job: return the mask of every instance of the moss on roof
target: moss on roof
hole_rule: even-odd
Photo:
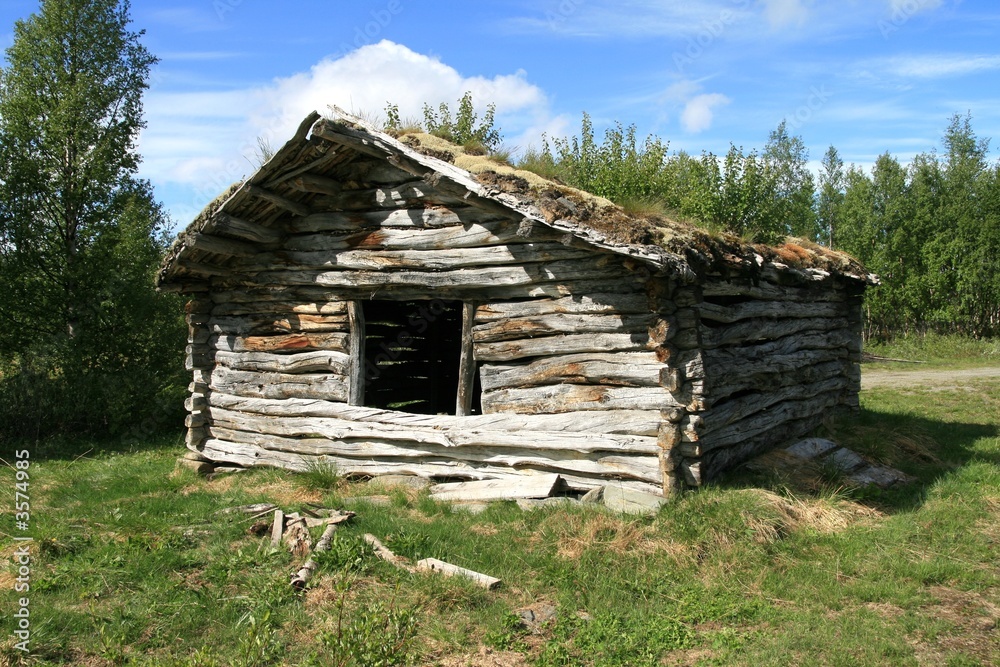
[[[857,259],[804,239],[789,238],[779,245],[749,243],[734,235],[709,231],[664,215],[631,216],[622,207],[603,197],[544,178],[533,172],[515,168],[484,155],[470,153],[465,149],[442,138],[427,133],[409,132],[398,137],[402,143],[423,154],[441,159],[469,172],[483,185],[493,190],[528,200],[538,208],[547,222],[565,220],[583,225],[603,234],[612,242],[626,244],[655,245],[685,257],[696,268],[718,270],[722,265],[756,266],[755,255],[763,257],[764,261],[800,268],[812,268],[863,277],[868,273]]]

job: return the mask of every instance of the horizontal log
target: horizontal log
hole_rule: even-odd
[[[586,259],[592,257],[592,253],[566,247],[557,243],[525,243],[519,244],[461,248],[457,249],[385,250],[368,249],[352,250],[280,251],[260,254],[234,263],[233,270],[249,273],[256,273],[265,271],[302,270],[308,271],[333,269],[370,271],[427,270],[452,270],[470,267],[483,267]]]
[[[518,286],[535,286],[541,282],[624,278],[625,270],[621,263],[604,257],[597,256],[584,259],[558,261],[496,267],[467,268],[445,271],[417,271],[409,270],[387,271],[345,270],[321,271],[264,271],[255,275],[254,282],[270,284],[352,288],[363,290],[374,290],[385,287],[396,290],[398,286],[418,286],[422,288],[490,288]]]
[[[308,234],[316,232],[353,232],[361,229],[382,228],[416,228],[424,230],[428,228],[466,226],[505,218],[498,218],[496,213],[469,206],[443,207],[428,208],[421,204],[414,208],[390,210],[347,212],[320,212],[289,221],[286,228],[290,234]],[[292,243],[295,237],[291,237],[288,242]]]
[[[312,200],[314,210],[339,211],[369,211],[375,209],[410,209],[429,204],[447,206],[462,205],[467,203],[462,197],[447,193],[438,188],[434,188],[421,181],[417,181],[395,186],[385,186],[373,189],[355,190],[345,190],[337,195],[319,195]]]
[[[332,301],[310,302],[279,300],[275,301],[267,300],[245,302],[224,302],[213,305],[211,314],[218,317],[227,316],[276,314],[317,315],[346,315],[347,311],[346,301]]]
[[[358,421],[326,417],[284,417],[280,419],[210,405],[208,409],[213,424],[231,429],[292,438],[314,437],[332,441],[338,455],[363,457],[376,456],[412,456],[409,450],[430,452],[419,447],[433,447],[433,452],[444,455],[462,448],[501,450],[533,450],[562,453],[567,456],[592,453],[654,455],[660,453],[655,437],[629,435],[527,430],[470,429],[459,426],[448,429],[427,426]]]
[[[664,367],[654,352],[627,352],[618,354],[608,353],[590,353],[547,357],[520,364],[483,364],[479,370],[483,391],[513,387],[527,387],[551,384],[594,384],[625,387],[658,386],[660,370]]]
[[[202,454],[213,461],[231,463],[246,467],[275,467],[305,472],[318,462],[331,463],[337,466],[338,473],[348,476],[363,476],[370,477],[386,474],[401,474],[433,478],[456,479],[515,479],[537,472],[559,472],[531,468],[520,471],[504,465],[490,465],[474,466],[462,461],[423,462],[419,461],[393,461],[377,462],[319,457],[268,450],[257,446],[211,438],[205,442]],[[606,484],[612,478],[616,485],[650,493],[660,493],[660,485],[634,480],[560,473],[571,489],[585,490]]]
[[[793,302],[763,301],[756,300],[730,305],[720,305],[705,301],[700,303],[697,308],[699,316],[704,320],[726,323],[731,323],[746,319],[761,318],[774,318],[778,319],[795,318],[814,318],[818,317],[835,318],[845,317],[847,313],[846,305],[840,302],[825,302],[821,301],[801,303]]]
[[[348,332],[347,314],[328,315],[290,314],[284,317],[270,315],[214,316],[208,322],[209,331],[216,334],[232,334],[237,335],[290,333],[299,332]]]
[[[702,296],[706,299],[717,297],[742,297],[769,301],[815,303],[821,301],[832,301],[839,302],[847,299],[846,291],[839,289],[831,289],[827,286],[821,287],[817,286],[801,287],[785,285],[780,285],[764,281],[754,284],[713,279],[703,281],[701,286]]]
[[[247,185],[242,189],[248,194],[253,197],[266,201],[286,211],[298,216],[306,216],[313,212],[310,206],[300,202],[292,200],[268,189],[253,185]]]
[[[242,241],[206,233],[199,233],[191,240],[190,247],[204,252],[231,257],[249,257],[258,252],[259,248],[255,245]]]
[[[299,352],[311,350],[337,351],[347,353],[348,333],[295,333],[285,335],[257,336],[219,335],[211,338],[208,344],[216,349],[233,352]]]
[[[328,417],[354,421],[378,423],[443,430],[466,430],[564,432],[580,432],[655,436],[661,419],[660,410],[612,410],[604,412],[568,412],[561,414],[487,414],[461,417],[446,415],[425,415],[358,406],[351,406],[326,400],[291,399],[276,400],[240,397],[213,392],[209,397],[212,406],[275,417]]]
[[[323,351],[304,352],[295,354],[278,354],[262,352],[248,352],[236,353],[219,350],[215,352],[215,363],[234,370],[257,372],[292,373],[325,373],[346,374],[350,361],[349,355],[341,352]]]
[[[478,305],[474,319],[477,325],[521,317],[533,317],[557,314],[640,314],[650,312],[648,300],[644,293],[630,293],[583,294],[560,298],[490,303]]]
[[[717,448],[730,446],[754,437],[779,425],[783,422],[796,420],[824,414],[831,408],[841,403],[843,395],[843,391],[832,391],[802,400],[789,400],[774,405],[767,411],[755,414],[747,418],[719,429],[703,437],[696,443],[684,443],[680,446],[683,456],[699,456]]]
[[[843,391],[849,383],[845,377],[838,375],[813,382],[795,382],[783,387],[769,391],[756,392],[713,405],[710,409],[694,417],[698,422],[688,424],[684,436],[686,441],[697,441],[722,428],[761,412],[776,404],[789,400],[804,400],[820,394]]]
[[[335,401],[346,401],[348,385],[346,375],[331,373],[296,374],[282,373],[239,371],[216,365],[212,372],[210,385],[212,390],[241,396],[278,399],[291,398],[316,398]]]
[[[340,181],[313,173],[304,173],[287,180],[288,185],[301,192],[334,195],[340,194],[343,190],[343,186]]]
[[[472,333],[475,343],[481,344],[559,334],[615,333],[646,334],[654,316],[648,314],[632,315],[610,314],[557,314],[516,317],[474,325]]]
[[[705,407],[712,407],[726,400],[733,395],[750,391],[757,392],[773,391],[785,387],[809,383],[833,377],[846,377],[847,369],[840,354],[830,351],[825,351],[828,356],[825,361],[821,355],[824,351],[818,351],[816,357],[819,361],[784,371],[755,371],[751,373],[729,376],[717,376],[707,380],[708,384],[706,391]]]
[[[777,339],[792,336],[810,331],[824,332],[847,328],[847,321],[843,318],[792,318],[783,320],[761,319],[752,319],[717,328],[702,328],[701,335],[702,347],[706,349],[736,344],[744,345],[748,342]]]
[[[833,350],[844,349],[851,336],[851,332],[842,329],[833,331],[817,332],[808,332],[771,341],[731,348],[718,348],[705,350],[703,354],[707,376],[713,372],[708,368],[714,365],[722,372],[726,372],[727,365],[764,364],[772,363],[773,359],[803,351],[816,350]]]
[[[288,238],[283,245],[284,251],[339,251],[356,249],[361,250],[432,250],[470,248],[507,244],[516,245],[546,241],[544,236],[528,240],[517,235],[517,224],[508,220],[488,220],[481,223],[462,223],[441,227],[364,227],[359,232],[356,228],[348,228],[348,233],[333,234],[329,233],[297,234]],[[556,234],[549,234],[549,240],[555,240]]]
[[[553,413],[581,410],[657,410],[683,406],[666,389],[647,387],[637,388],[563,384],[530,388],[504,389],[482,392],[482,405],[484,412]]]
[[[468,447],[446,449],[426,443],[409,447],[398,446],[393,443],[356,439],[347,444],[321,438],[291,438],[230,429],[213,425],[208,428],[213,439],[220,439],[235,443],[250,445],[264,450],[322,458],[335,464],[339,472],[346,466],[349,470],[361,462],[365,463],[406,459],[438,465],[448,462],[465,462],[471,465],[505,466],[514,469],[541,468],[550,471],[614,478],[628,478],[655,484],[660,481],[659,456],[583,454],[560,450],[524,449],[496,449]]]
[[[500,361],[504,362],[529,357],[584,353],[598,353],[620,351],[636,351],[649,349],[650,345],[648,333],[644,332],[638,333],[616,333],[555,335],[532,339],[526,339],[488,343],[476,343],[474,349],[475,358],[480,361]]]
[[[225,213],[216,213],[205,227],[204,231],[240,239],[254,243],[270,244],[279,242],[283,236],[282,231],[274,228],[267,227],[261,224],[237,218]]]

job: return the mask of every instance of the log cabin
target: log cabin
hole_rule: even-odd
[[[833,413],[858,408],[863,291],[878,280],[849,256],[801,241],[775,246],[752,244],[660,216],[631,216],[612,202],[517,169],[423,133],[392,136],[336,109],[331,118],[312,113],[294,136],[249,178],[220,195],[175,239],[156,278],[159,289],[189,294],[187,368],[193,374],[186,405],[187,446],[214,463],[304,470],[323,463],[350,477],[398,473],[448,480],[521,478],[526,475],[558,472],[573,490],[612,484],[663,494],[701,485],[749,457],[808,433]]]

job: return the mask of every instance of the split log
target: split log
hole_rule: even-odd
[[[362,305],[359,301],[353,300],[348,303],[348,312],[350,332],[349,347],[349,353],[348,402],[352,405],[363,405],[365,398],[365,381],[364,362],[366,355],[366,324]]]
[[[525,244],[530,242],[516,235],[517,225],[508,220],[485,219],[479,223],[461,222],[458,216],[451,215],[448,219],[454,223],[443,227],[434,225],[401,227],[371,227],[365,219],[344,228],[347,233],[303,233],[288,237],[282,248],[285,252],[304,251],[385,250],[433,250],[470,248],[491,246]],[[438,209],[419,209],[424,217]],[[532,239],[532,243],[548,239],[544,237]],[[328,216],[338,216],[341,214],[322,214]],[[413,222],[408,216],[405,221]]]
[[[377,539],[374,535],[366,533],[363,536],[364,541],[371,545],[377,557],[399,568],[411,573],[415,572],[415,568],[409,564],[405,559],[395,554]]]
[[[560,433],[625,434],[656,437],[662,417],[660,410],[571,411],[559,414],[490,414],[461,417],[445,415],[425,415],[358,406],[351,406],[326,400],[298,399],[279,400],[241,397],[214,392],[209,398],[211,406],[272,417],[326,417],[366,423],[389,424],[446,431],[456,429],[464,432],[487,431],[533,431],[544,432],[545,437]]]
[[[802,366],[783,372],[764,372],[732,377],[719,378],[720,383],[725,382],[718,386],[710,386],[704,401],[707,409],[728,400],[731,395],[749,392],[765,393],[834,378],[847,378],[848,369],[843,360],[833,360],[828,362]]]
[[[287,374],[308,373],[323,373],[346,374],[350,361],[350,356],[342,352],[318,351],[280,354],[261,352],[247,352],[237,353],[217,350],[214,357],[215,363],[231,369],[241,371],[283,373]]]
[[[309,332],[347,332],[347,315],[324,315],[290,314],[283,317],[273,315],[213,316],[208,322],[207,328],[211,333],[218,334],[248,335],[252,334],[259,335],[278,333]]]
[[[604,353],[618,351],[630,351],[645,350],[649,348],[649,338],[646,330],[639,333],[615,333],[555,335],[532,339],[526,339],[475,344],[475,358],[480,361],[497,361],[504,362],[528,357],[549,356],[583,353]]]
[[[732,325],[716,328],[703,328],[701,332],[702,348],[707,349],[735,344],[744,345],[749,342],[765,340],[773,340],[796,335],[809,331],[825,332],[847,328],[847,321],[843,318],[791,318],[781,320],[759,319],[744,320]]]
[[[219,391],[236,395],[264,398],[315,398],[346,402],[348,395],[348,377],[342,374],[326,373],[297,374],[237,371],[218,365],[212,372],[211,388],[215,391]]]
[[[845,318],[847,311],[845,304],[838,302],[825,302],[821,301],[810,303],[763,301],[755,300],[726,306],[707,302],[698,303],[698,314],[704,320],[710,320],[714,322],[731,323],[746,319],[765,318],[783,319],[790,318],[814,318],[818,317]]]
[[[646,333],[652,321],[653,315],[589,314],[550,314],[524,317],[515,317],[475,325],[472,332],[474,341],[481,344],[559,334],[612,333],[620,333],[625,332],[635,334]]]
[[[228,236],[250,242],[267,245],[279,242],[284,234],[279,230],[238,218],[225,213],[215,213],[203,231]]]
[[[291,234],[302,235],[320,232],[355,232],[360,229],[379,228],[436,228],[469,226],[503,219],[493,212],[463,204],[458,206],[428,208],[421,203],[418,207],[403,209],[348,212],[320,212],[289,221],[286,227]],[[290,249],[307,249],[298,241],[292,241],[293,237],[288,240]]]
[[[391,287],[395,291],[398,286],[417,286],[433,289],[452,287],[474,288],[486,286],[501,287],[526,286],[548,281],[564,281],[578,279],[622,279],[624,270],[620,263],[610,262],[602,257],[591,257],[584,259],[566,260],[507,266],[466,268],[443,271],[420,271],[408,270],[390,271],[351,270],[317,271],[313,270],[291,271],[286,270],[263,271],[255,275],[254,281],[271,284],[336,287],[347,287],[363,290]]]
[[[651,387],[628,388],[584,385],[554,385],[523,389],[503,389],[482,393],[483,412],[557,413],[572,410],[656,410],[672,407],[684,407],[666,389]]]
[[[271,547],[277,549],[280,545],[282,540],[284,529],[284,522],[285,518],[284,513],[281,509],[275,509],[272,527],[271,538]]]
[[[456,408],[455,415],[459,417],[467,416],[472,412],[473,393],[477,371],[473,343],[472,333],[475,309],[475,303],[465,302],[462,309],[461,349],[458,372],[459,380],[456,401]]]
[[[553,299],[539,299],[527,301],[506,301],[479,305],[476,310],[476,325],[507,320],[514,318],[535,317],[556,314],[603,314],[614,315],[645,314],[649,312],[648,299],[643,293],[609,293],[580,295]]]
[[[291,578],[290,585],[297,590],[303,590],[311,579],[314,573],[317,568],[317,564],[311,554],[306,562]],[[337,524],[331,523],[326,528],[322,534],[313,551],[313,554],[328,551],[334,534],[337,529]]]
[[[483,363],[480,372],[483,391],[517,387],[521,388],[553,384],[592,384],[629,387],[658,386],[660,370],[664,367],[654,352],[624,352],[616,354],[608,353],[570,354],[561,356],[545,357],[521,364],[501,364]]]
[[[429,270],[440,271],[520,264],[591,259],[594,253],[564,247],[555,243],[524,243],[515,245],[498,245],[452,249],[394,249],[390,250],[366,249],[282,251],[265,253],[232,262],[232,270],[244,273],[284,271],[322,271],[332,269],[368,271]]]
[[[279,437],[212,425],[208,430],[213,439],[255,446],[265,450],[311,457],[337,466],[338,471],[346,474],[367,473],[370,464],[410,459],[422,463],[464,462],[477,465],[505,466],[511,469],[530,469],[550,472],[632,479],[653,483],[660,482],[657,456],[653,455],[622,454],[603,452],[582,453],[571,450],[550,450],[530,444],[521,448],[508,447],[496,448],[469,446],[449,449],[430,443],[409,443],[400,440],[386,441],[360,438],[342,442],[316,437]]]
[[[215,316],[229,316],[275,314],[286,315],[290,314],[305,315],[321,315],[325,316],[338,315],[346,315],[348,306],[342,301],[314,301],[310,302],[296,301],[273,301],[260,299],[249,302],[230,302],[214,303],[210,313]],[[248,295],[244,291],[243,296]]]
[[[220,335],[212,337],[209,344],[218,350],[233,352],[300,352],[314,350],[347,352],[348,334],[344,333],[295,333],[286,335],[260,336],[248,336]]]
[[[448,576],[459,576],[470,579],[480,586],[492,591],[501,584],[501,580],[484,574],[460,567],[432,558],[428,558],[417,562],[416,567],[417,571],[426,571],[439,573]]]

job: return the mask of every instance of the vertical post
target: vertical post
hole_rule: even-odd
[[[363,406],[365,401],[364,371],[365,367],[365,320],[361,301],[353,300],[348,302],[348,315],[350,330],[349,352],[350,360],[349,393],[348,404],[353,405]]]
[[[475,313],[475,304],[471,302],[463,302],[462,319],[462,342],[459,369],[459,383],[456,404],[456,416],[467,416],[471,414],[476,368],[474,354],[472,330]]]

